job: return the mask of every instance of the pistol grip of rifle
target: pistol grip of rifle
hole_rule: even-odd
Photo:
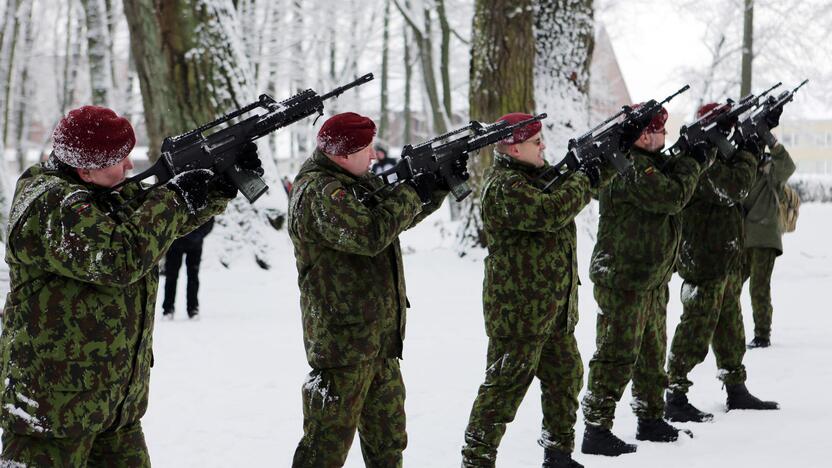
[[[724,159],[728,159],[732,157],[736,149],[727,138],[721,135],[710,138],[712,143],[717,147],[719,153]]]
[[[231,165],[225,172],[233,183],[247,199],[251,203],[253,203],[268,190],[268,187],[261,177],[252,172],[238,168],[237,165]]]

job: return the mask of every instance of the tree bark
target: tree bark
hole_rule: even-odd
[[[384,0],[384,7],[382,49],[381,81],[380,114],[378,134],[378,140],[387,141],[387,133],[389,124],[388,93],[389,63],[389,39],[390,17],[390,0]]]
[[[12,117],[12,91],[14,84],[15,57],[17,52],[17,47],[20,25],[18,17],[20,10],[24,5],[24,0],[10,0],[7,4],[4,21],[5,22],[3,40],[0,50],[0,77],[3,87],[0,94],[0,117],[2,117],[2,127],[0,137],[5,147],[9,141],[10,121]]]
[[[108,24],[107,6],[103,0],[80,0],[85,12],[87,32],[87,51],[89,67],[92,103],[99,106],[112,107],[113,103],[112,89],[113,84],[110,30]]]
[[[751,93],[752,83],[753,42],[753,24],[754,0],[744,0],[744,15],[743,13],[744,23],[741,74],[741,84],[740,97],[744,97]]]
[[[476,0],[472,27],[469,101],[469,113],[472,120],[492,122],[503,115],[512,112],[535,112],[534,88],[534,54],[530,53],[535,47],[533,32],[533,9],[532,0]],[[466,199],[462,211],[466,213],[460,240],[463,246],[485,244],[480,216],[480,192],[483,172],[492,162],[492,149],[487,147],[469,161],[470,184],[474,192]]]
[[[449,122],[453,122],[452,103],[452,87],[450,77],[450,51],[451,29],[447,17],[444,0],[436,0],[436,8],[439,21],[441,34],[440,49],[440,72],[443,89],[443,100],[444,110]]]
[[[593,0],[534,0],[536,14],[534,35],[536,46],[535,69],[535,97],[540,111],[549,111],[549,116],[544,122],[544,135],[550,158],[559,159],[566,152],[568,140],[589,128],[589,68],[594,47],[594,17]]]

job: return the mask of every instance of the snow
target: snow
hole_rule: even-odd
[[[291,243],[284,231],[272,232],[275,263],[267,272],[248,262],[240,262],[230,271],[219,266],[220,238],[208,236],[202,278],[200,322],[185,319],[184,284],[181,280],[175,321],[157,321],[154,339],[155,363],[151,380],[151,401],[143,423],[154,467],[289,466],[302,432],[301,387],[313,384],[303,349],[296,273]],[[637,454],[611,458],[575,454],[576,459],[593,468],[667,467],[796,466],[811,468],[828,466],[826,434],[832,411],[825,401],[832,374],[832,343],[829,339],[832,317],[823,302],[832,274],[832,246],[826,240],[832,221],[832,204],[803,204],[797,232],[784,236],[785,254],[777,260],[773,281],[775,316],[772,348],[747,352],[748,388],[758,396],[779,401],[783,409],[776,412],[724,411],[724,394],[712,356],[692,372],[691,402],[716,416],[714,423],[678,425],[691,430],[696,437],[669,444],[636,442],[629,390],[618,404],[614,432],[639,447]],[[406,466],[422,468],[458,466],[464,428],[477,390],[485,375],[486,340],[481,309],[482,251],[459,258],[454,251],[452,238],[439,235],[455,231],[442,210],[401,236],[410,303],[402,370],[407,388],[406,403],[409,445],[405,453]],[[540,466],[543,451],[538,445],[541,415],[539,386],[534,382],[502,442],[497,464],[507,468]],[[590,205],[579,221],[580,318],[576,333],[585,366],[595,349],[595,304],[587,271],[592,248],[594,205]],[[679,277],[673,277],[668,317],[669,340],[681,314]],[[345,466],[364,467],[357,438]],[[747,334],[753,329],[747,286],[743,296]],[[576,430],[579,449],[584,419],[579,413]]]

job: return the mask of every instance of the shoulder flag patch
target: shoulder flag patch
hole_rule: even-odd
[[[654,174],[655,170],[653,166],[649,166],[644,170],[644,174],[648,176],[652,176]]]

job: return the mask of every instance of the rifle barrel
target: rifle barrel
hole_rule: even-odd
[[[366,83],[373,80],[375,76],[371,73],[368,73],[347,84],[337,88],[321,96],[322,101],[338,96],[344,92],[352,88]]]

